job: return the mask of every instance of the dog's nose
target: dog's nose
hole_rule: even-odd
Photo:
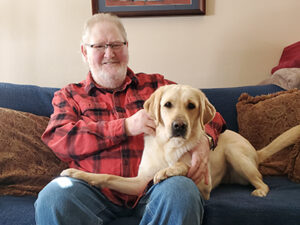
[[[187,124],[185,122],[179,121],[174,121],[172,124],[172,136],[175,137],[185,137],[187,130]]]

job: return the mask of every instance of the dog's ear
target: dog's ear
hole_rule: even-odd
[[[163,86],[159,88],[145,101],[144,106],[144,108],[146,111],[155,121],[157,124],[160,120],[161,122],[160,113],[160,103],[164,88],[164,86]]]
[[[216,111],[215,107],[210,103],[208,99],[203,92],[199,90],[200,108],[200,123],[203,129],[204,129],[204,125],[210,122],[214,118]]]

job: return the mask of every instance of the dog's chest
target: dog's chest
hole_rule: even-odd
[[[151,174],[155,175],[154,174],[161,169],[168,167],[168,163],[165,157],[163,146],[160,146],[156,141],[154,137],[150,136],[145,136],[145,143],[144,150],[141,161],[139,170],[143,170],[143,173]]]

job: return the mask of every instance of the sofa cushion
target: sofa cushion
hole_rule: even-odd
[[[253,97],[245,93],[240,96],[237,106],[239,133],[251,142],[251,144],[257,149],[261,149],[282,133],[292,127],[296,125],[300,124],[300,90],[294,89],[296,90],[284,91],[272,94]],[[260,170],[263,175],[288,175],[288,177],[295,181],[300,181],[300,138],[297,144],[288,147],[272,156],[260,165]]]
[[[33,196],[0,196],[0,216],[1,220],[0,224],[3,225],[35,225],[35,216],[34,203],[37,197]]]
[[[54,177],[58,175],[62,170],[66,168],[66,164],[60,161],[48,147],[41,141],[40,137],[47,125],[50,118],[4,108],[0,108],[0,195],[35,195]]]
[[[212,191],[210,200],[206,201],[203,225],[282,225],[299,225],[300,217],[300,184],[290,181],[287,177],[271,176],[264,176],[264,182],[270,187],[270,191],[267,196],[263,198],[250,195],[254,189],[252,185],[222,184]]]
[[[42,87],[34,85],[27,85],[7,83],[0,82],[0,107],[8,108],[21,111],[49,117],[53,113],[53,108],[51,102],[55,91],[59,90],[58,88]]]

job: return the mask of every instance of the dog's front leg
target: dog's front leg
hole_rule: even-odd
[[[65,170],[61,173],[61,176],[67,176],[83,180],[87,182],[91,185],[100,188],[108,188],[125,194],[132,195],[139,195],[143,192],[145,188],[148,183],[152,178],[144,174],[142,174],[136,177],[122,177],[114,175],[106,174],[98,174],[81,171],[77,169],[70,168]]]
[[[60,175],[62,176],[66,176],[78,179],[85,181],[93,186],[95,186],[99,188],[103,188],[104,187],[106,182],[107,182],[107,174],[96,174],[87,172],[72,168],[68,168],[70,169],[63,170]]]
[[[168,178],[168,177],[177,176],[186,176],[188,172],[189,168],[185,163],[181,162],[176,162],[175,164],[169,167],[162,169],[156,173],[153,180],[155,184]]]

